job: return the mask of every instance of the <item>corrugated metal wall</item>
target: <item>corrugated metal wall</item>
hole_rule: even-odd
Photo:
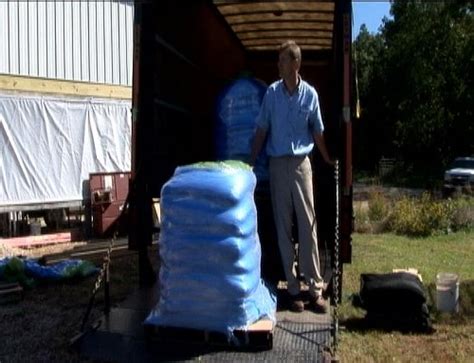
[[[0,73],[7,74],[70,80],[130,86],[132,82],[133,20],[133,0],[112,1],[76,0],[0,0]]]

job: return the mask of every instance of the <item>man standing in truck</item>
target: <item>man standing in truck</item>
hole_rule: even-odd
[[[264,97],[260,111],[256,121],[257,127],[253,143],[250,163],[252,167],[266,140],[266,149],[269,159],[270,189],[279,247],[291,302],[290,309],[296,312],[304,312],[304,305],[300,291],[300,282],[294,268],[295,254],[292,233],[292,218],[295,211],[298,228],[298,256],[299,270],[304,276],[311,298],[311,305],[315,312],[324,313],[328,311],[328,304],[322,296],[323,282],[321,274],[316,229],[316,220],[314,207],[312,167],[308,156],[313,149],[315,142],[325,161],[332,165],[333,163],[328,154],[323,134],[324,129],[316,90],[300,77],[299,71],[301,64],[301,48],[293,41],[287,41],[280,46],[278,65],[280,79],[269,86]]]

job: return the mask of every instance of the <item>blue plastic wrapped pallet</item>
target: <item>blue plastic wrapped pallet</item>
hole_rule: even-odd
[[[243,329],[262,318],[275,320],[276,300],[261,280],[260,273],[261,249],[257,232],[257,216],[253,195],[257,180],[249,166],[239,161],[221,162],[205,162],[177,168],[173,176],[162,188],[160,202],[162,214],[162,222],[159,240],[159,250],[161,263],[159,275],[160,287],[160,300],[146,320],[146,324],[221,332],[232,338],[234,329]]]
[[[255,121],[258,115],[263,97],[267,88],[263,82],[252,78],[240,78],[234,81],[224,89],[218,97],[216,113],[217,118],[216,137],[216,143],[217,159],[222,160],[233,159],[246,161],[250,156],[252,143],[256,126]],[[259,181],[268,180],[268,158],[263,147],[262,153],[257,158],[254,171]]]

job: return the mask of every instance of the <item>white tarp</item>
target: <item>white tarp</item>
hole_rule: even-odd
[[[0,206],[58,202],[83,200],[83,182],[89,179],[89,172],[103,172],[131,171],[131,102],[126,100],[106,100],[63,98],[40,96],[0,94]]]

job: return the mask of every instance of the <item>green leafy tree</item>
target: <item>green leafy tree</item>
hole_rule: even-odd
[[[474,34],[473,3],[469,1],[444,1],[430,2],[415,0],[394,0],[391,9],[392,19],[385,19],[380,34],[373,36],[362,30],[354,45],[357,52],[360,96],[363,111],[361,121],[368,130],[364,130],[364,144],[371,145],[372,163],[382,155],[397,157],[417,171],[428,166],[433,166],[432,172],[439,172],[454,156],[474,154],[473,84],[474,60]]]
[[[387,114],[385,110],[386,101],[384,95],[384,63],[383,59],[385,47],[383,37],[379,34],[369,34],[367,27],[363,24],[355,41],[353,47],[353,57],[355,61],[358,84],[357,84],[360,101],[360,119],[356,121],[354,129],[356,146],[355,159],[356,166],[368,170],[375,168],[377,162],[383,155],[388,153],[392,142],[391,137],[391,128],[387,123]]]
[[[458,153],[464,154],[472,152],[472,114],[472,104],[466,104],[467,99],[472,96],[472,63],[472,52],[467,56],[469,42],[472,42],[472,13],[467,5],[460,2],[444,2],[396,1],[392,5],[393,20],[386,21],[383,33],[386,43],[386,78],[390,92],[387,111],[395,125],[395,139],[398,152],[405,161],[410,161],[414,166],[431,165],[438,167],[443,165]],[[465,119],[471,112],[471,120]]]

